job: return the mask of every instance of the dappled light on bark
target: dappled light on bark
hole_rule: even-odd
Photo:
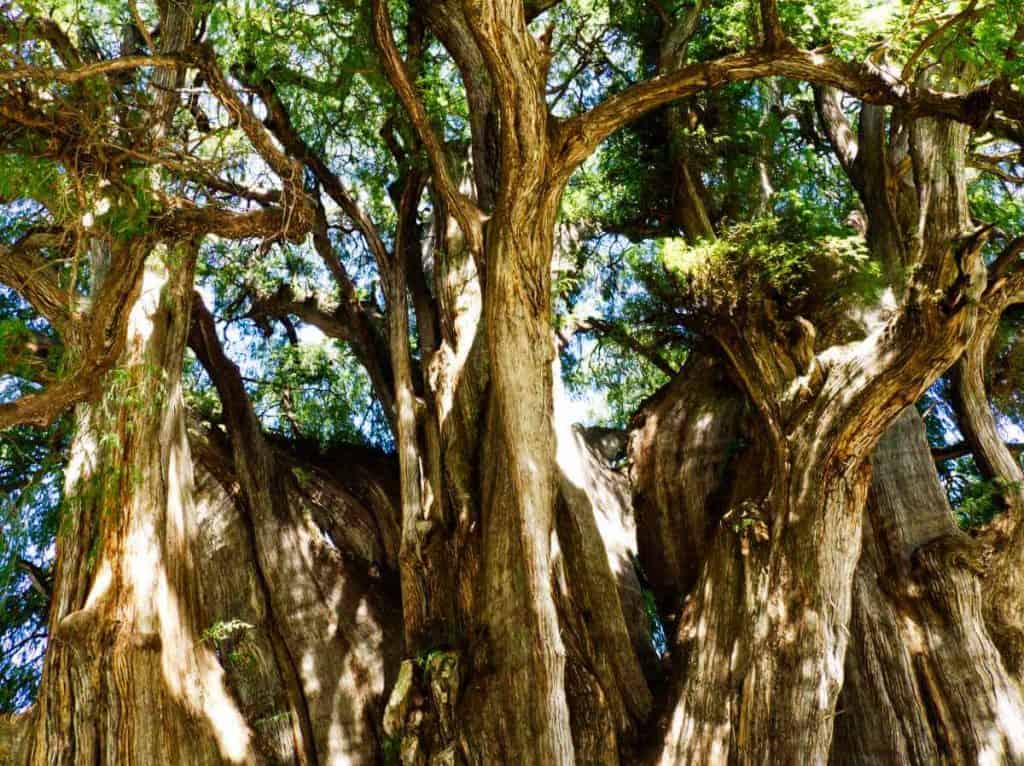
[[[1006,437],[1023,422],[1024,294],[1024,23],[1013,1],[947,3],[589,0],[433,0],[289,3],[134,0],[119,4],[15,1],[0,14],[0,435],[0,761],[18,766],[240,764],[431,766],[667,766],[1024,764],[1024,472]]]
[[[998,653],[984,620],[978,544],[958,530],[936,475],[920,417],[909,407],[884,436],[872,457],[873,477],[866,513],[863,553],[855,577],[851,643],[846,660],[847,675],[835,721],[836,737],[830,762],[834,764],[1001,763],[1016,763],[1024,759],[1024,698]]]
[[[80,763],[103,759],[154,762],[168,752],[196,763],[253,763],[251,732],[225,686],[223,672],[212,651],[199,640],[197,581],[193,550],[196,538],[192,469],[180,383],[180,368],[187,332],[194,251],[182,253],[170,268],[160,261],[172,255],[166,251],[152,253],[142,293],[131,314],[123,372],[101,403],[80,406],[73,462],[66,475],[74,511],[61,533],[58,548],[57,578],[51,622],[52,648],[47,654],[43,685],[30,739],[25,746],[29,763]],[[122,433],[124,441],[112,447],[109,433]],[[161,736],[153,736],[152,721],[161,721]]]

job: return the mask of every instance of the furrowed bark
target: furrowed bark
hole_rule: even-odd
[[[197,577],[194,485],[181,388],[181,373],[192,291],[193,251],[155,251],[150,257],[140,299],[132,310],[121,374],[107,380],[103,401],[80,406],[71,461],[66,472],[69,513],[59,535],[50,635],[32,733],[23,762],[29,764],[208,764],[256,762],[251,732],[225,686],[223,672],[212,650],[200,641],[200,602]]]
[[[852,634],[844,691],[835,718],[836,726],[830,759],[836,763],[1019,762],[1020,689],[1002,664],[983,619],[978,547],[955,529],[918,416],[909,409],[891,427],[875,452],[864,552],[854,580]],[[688,598],[675,653],[677,688],[692,673],[726,686],[737,682],[747,661],[737,651],[743,644],[710,644],[716,625],[732,625],[738,633],[744,623],[743,604],[752,559],[761,521],[708,509],[709,523],[731,524],[734,535],[748,538],[739,555],[721,547],[719,536],[699,554],[704,562],[701,579]],[[649,477],[657,470],[683,488],[708,486],[706,464],[661,447],[659,442],[686,441],[687,430],[720,433],[728,440],[743,441],[725,386],[694,375],[675,381],[646,403],[635,420],[631,443],[632,470]],[[679,708],[662,726],[686,728],[673,752],[658,754],[666,763],[743,761],[744,752],[727,753],[726,747],[739,749],[742,729],[736,709],[727,703],[714,709],[710,693],[696,709],[704,712],[700,720],[679,720]],[[754,443],[728,468],[717,472],[719,479],[708,495],[722,497],[724,489],[740,497],[754,489],[762,478],[754,467],[765,462]],[[668,515],[662,522],[685,540],[689,517],[670,513],[678,504],[649,495],[643,500]],[[702,417],[682,418],[685,402]],[[637,483],[638,503],[650,481]],[[666,406],[674,387],[677,409]],[[673,429],[667,433],[656,431],[657,421]],[[702,533],[690,545],[704,542]],[[708,710],[718,710],[709,723]],[[683,467],[677,475],[669,467]]]
[[[716,519],[724,512],[722,490],[730,460],[742,447],[739,425],[744,404],[742,397],[712,358],[694,353],[679,375],[641,407],[631,423],[629,453],[631,458],[630,477],[636,514],[640,562],[667,622],[674,625],[681,611],[683,597],[689,594],[698,577]]]
[[[1024,475],[1018,458],[1001,437],[988,399],[985,380],[986,358],[1004,309],[1024,296],[1004,285],[997,304],[982,314],[973,341],[951,373],[952,401],[965,442],[970,449],[981,473],[988,480],[997,482],[1006,512],[992,521],[983,534],[983,540],[989,548],[984,590],[987,619],[994,638],[1011,672],[1020,680],[1024,671],[1024,570]],[[1011,279],[1015,283],[1020,279],[1017,274]]]
[[[0,716],[0,763],[21,763],[18,755],[22,742],[26,737],[29,728],[30,714],[5,714]]]
[[[478,511],[480,572],[467,622],[469,678],[461,704],[462,756],[470,763],[521,762],[572,764],[573,748],[564,684],[565,655],[552,588],[551,534],[553,530],[556,489],[551,366],[553,350],[549,321],[554,221],[563,182],[548,184],[547,110],[544,93],[544,58],[518,3],[486,3],[465,13],[466,26],[491,80],[499,123],[500,182],[484,242],[477,204],[468,202],[454,184],[444,147],[438,141],[392,39],[386,4],[377,0],[374,15],[375,35],[388,75],[430,159],[435,183],[477,264],[477,277],[483,284],[483,326],[489,372],[484,434],[479,447]],[[453,55],[458,63],[468,60],[464,55]]]
[[[872,456],[872,485],[866,510],[863,551],[855,577],[850,649],[846,658],[846,678],[835,719],[835,734],[830,761],[833,765],[951,763],[1024,763],[1024,701],[1018,684],[1008,672],[984,622],[979,545],[958,530],[932,462],[922,420],[913,408],[908,408],[887,431]]]
[[[489,656],[484,661],[489,672],[469,689],[479,711],[473,722],[475,762],[535,762],[556,764],[573,763],[571,731],[564,689],[565,655],[552,594],[550,537],[553,529],[555,496],[553,411],[551,366],[553,347],[548,320],[552,220],[537,228],[527,217],[492,223],[499,230],[488,252],[488,278],[485,288],[485,307],[490,351],[491,389],[483,459],[483,571],[480,623]]]
[[[255,749],[268,763],[304,765],[317,762],[312,747],[312,733],[308,730],[297,679],[268,603],[267,586],[260,575],[250,530],[243,510],[220,482],[230,480],[230,457],[214,446],[209,436],[193,428],[189,434],[196,456],[196,520],[198,528],[198,575],[202,584],[202,621],[205,643],[216,652],[225,671],[228,687],[253,732]]]
[[[807,472],[777,473],[785,478],[772,491],[800,497],[786,506],[790,515],[785,537],[769,526],[773,513],[758,501],[759,492],[750,479],[733,485],[726,515],[719,517],[700,575],[685,606],[677,634],[677,652],[681,676],[656,763],[779,763],[824,762],[831,740],[831,709],[840,684],[850,597],[849,583],[858,552],[859,517],[867,490],[868,471],[824,473],[809,454],[793,454],[792,465],[812,466]],[[769,451],[756,445],[746,451],[735,468],[736,476],[757,477],[760,468],[774,459]],[[772,728],[774,741],[762,738],[767,728]]]
[[[556,603],[567,649],[566,689],[576,758],[582,763],[619,764],[621,756],[627,764],[636,757],[632,750],[653,705],[643,669],[654,672],[657,662],[639,581],[635,572],[636,534],[626,475],[612,469],[585,439],[581,430],[561,418],[557,419],[559,499],[556,509],[556,535],[553,541]]]
[[[398,612],[382,582],[379,563],[354,559],[330,543],[314,519],[314,511],[308,502],[294,502],[295,486],[304,482],[302,474],[277,457],[263,435],[236,366],[223,354],[211,315],[196,294],[193,306],[195,317],[190,344],[216,385],[224,408],[241,495],[248,510],[258,567],[268,590],[268,601],[283,640],[288,664],[296,676],[301,697],[294,705],[302,714],[301,728],[311,733],[315,762],[375,763],[381,743],[377,723],[383,710],[387,668],[396,666],[399,648]]]
[[[759,417],[758,441],[737,467],[739,473],[761,471],[761,486],[748,492],[733,492],[678,633],[684,650],[701,636],[701,650],[688,656],[660,755],[661,762],[822,763],[829,756],[834,706],[842,683],[854,570],[859,552],[862,508],[868,492],[869,455],[896,415],[954,362],[971,337],[988,278],[980,254],[984,234],[972,233],[964,175],[967,129],[951,122],[896,113],[887,140],[914,171],[902,185],[886,190],[887,217],[869,215],[868,244],[874,249],[882,240],[871,231],[893,226],[907,246],[892,271],[900,281],[892,287],[903,299],[894,311],[878,306],[858,339],[818,336],[814,323],[768,297],[738,297],[737,303],[718,308],[711,301],[707,327]],[[835,307],[806,307],[813,318],[833,330]],[[893,260],[892,252],[877,252],[881,264]],[[722,605],[731,600],[744,606],[739,612]],[[860,193],[868,198],[873,192],[866,184]],[[900,161],[889,152],[882,161]]]

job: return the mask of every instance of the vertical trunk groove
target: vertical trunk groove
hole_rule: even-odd
[[[873,475],[865,522],[863,551],[855,578],[850,650],[846,659],[846,678],[835,720],[835,737],[830,764],[846,766],[861,764],[1017,764],[1024,761],[1024,702],[1018,685],[1006,669],[985,625],[977,545],[958,530],[935,470],[922,421],[914,409],[908,408],[886,433],[872,456]]]
[[[303,704],[292,708],[309,716],[302,724],[312,733],[317,762],[375,763],[379,750],[378,721],[383,710],[387,668],[395,666],[400,648],[398,615],[379,579],[379,562],[360,560],[337,548],[316,523],[311,501],[295,492],[303,477],[275,454],[262,433],[236,366],[226,357],[217,338],[212,316],[195,294],[193,308],[195,316],[190,343],[217,387],[229,427],[234,465],[252,529],[257,565],[268,588],[268,601],[287,648],[291,666],[296,671]]]
[[[210,764],[255,762],[252,734],[224,684],[223,672],[211,648],[200,640],[194,489],[180,378],[188,327],[195,251],[157,251],[149,257],[141,296],[130,317],[128,340],[121,367],[109,380],[103,401],[80,406],[67,479],[68,514],[59,535],[49,646],[27,759],[28,764]]]

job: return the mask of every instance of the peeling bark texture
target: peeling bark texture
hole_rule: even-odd
[[[1024,764],[1024,704],[1020,688],[1006,669],[985,625],[977,544],[958,530],[933,466],[922,420],[913,408],[908,408],[888,430],[872,456],[873,476],[865,520],[863,550],[855,578],[850,647],[846,659],[846,677],[835,719],[835,735],[830,762],[835,766],[866,764]]]
[[[180,379],[188,327],[195,251],[157,252],[150,255],[141,295],[132,312],[121,374],[108,381],[103,400],[79,408],[71,461],[66,472],[69,509],[59,534],[48,649],[25,764],[208,764],[256,762],[252,733],[226,687],[223,672],[212,649],[200,640],[200,601],[197,575],[194,485]]]

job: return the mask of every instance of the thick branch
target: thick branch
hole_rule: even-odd
[[[764,46],[766,50],[777,50],[786,44],[786,38],[779,19],[778,13],[777,0],[759,0],[760,15],[762,28],[761,32]]]
[[[760,50],[729,55],[710,62],[695,63],[637,84],[607,99],[589,111],[565,122],[560,128],[561,146],[558,156],[566,175],[585,159],[612,133],[648,112],[680,98],[732,82],[777,76],[840,89],[870,104],[900,105],[908,115],[943,116],[977,127],[984,123],[991,128],[994,124],[993,109],[1003,109],[1011,125],[1024,118],[1024,109],[1018,96],[1004,89],[984,87],[966,94],[938,92],[906,84],[866,65],[846,62],[824,53],[785,47],[775,51]]]
[[[1007,285],[1006,279],[1014,270],[1019,268],[1021,256],[1024,255],[1024,235],[1011,239],[989,267],[989,286],[986,292],[990,296],[994,296],[997,303],[1002,303],[1004,299],[997,295],[997,291],[1003,291],[1009,287],[1011,293],[1019,291],[1011,285]],[[1013,302],[1020,302],[1015,296]],[[1019,282],[1019,276],[1013,280]]]
[[[52,590],[52,583],[47,573],[41,568],[29,561],[23,558],[19,558],[17,562],[17,566],[28,575],[32,586],[36,591],[48,601],[50,599]]]
[[[532,20],[549,9],[559,4],[562,0],[526,0],[524,3],[525,14],[528,21]]]
[[[430,162],[435,184],[447,202],[463,232],[471,252],[479,254],[482,250],[482,214],[475,204],[458,190],[448,166],[444,147],[430,124],[429,118],[394,42],[388,9],[387,0],[373,0],[373,33],[385,71],[402,104]]]
[[[269,79],[254,80],[247,72],[245,80],[258,94],[268,109],[266,124],[290,155],[301,161],[312,171],[323,188],[352,222],[365,240],[379,267],[383,268],[389,260],[388,251],[371,219],[344,186],[339,177],[329,168],[324,160],[303,140],[295,126],[273,83]]]
[[[967,444],[967,442],[962,441],[949,445],[932,448],[932,458],[937,463],[941,463],[969,455],[973,453],[972,447]],[[1003,446],[1014,455],[1018,457],[1024,452],[1024,443],[1012,442],[1005,442]]]
[[[64,64],[70,67],[79,67],[82,62],[80,55],[68,36],[58,24],[47,18],[32,16],[28,16],[15,20],[4,19],[0,24],[0,44],[19,43],[29,39],[46,40]]]
[[[40,81],[53,81],[67,83],[75,83],[92,77],[151,66],[168,68],[184,66],[189,63],[188,58],[175,55],[163,54],[161,55],[138,55],[121,57],[97,62],[73,68],[34,66],[29,65],[0,70],[0,83],[23,80]]]
[[[49,262],[38,253],[39,249],[59,244],[59,239],[51,235],[33,235],[12,248],[0,244],[0,281],[19,293],[44,317],[56,328],[64,327],[73,311],[67,290],[60,286],[57,272]]]
[[[858,145],[850,125],[841,108],[838,91],[831,87],[815,87],[814,92],[816,109],[827,136],[840,163],[846,172],[858,187],[862,186],[861,174],[857,165]]]
[[[998,327],[1005,304],[982,313],[970,345],[951,371],[952,402],[965,443],[969,447],[982,474],[987,479],[1000,481],[1003,489],[1002,495],[1007,507],[1019,512],[1024,510],[1024,489],[1020,486],[1024,479],[1024,473],[1014,453],[1001,437],[988,398],[985,381],[985,361],[989,347]]]
[[[394,414],[393,381],[388,353],[375,322],[360,304],[354,290],[349,283],[349,290],[342,289],[342,303],[335,312],[325,310],[313,296],[297,299],[289,286],[283,285],[272,295],[254,299],[248,314],[249,318],[258,319],[266,317],[283,318],[294,315],[305,323],[318,328],[327,336],[350,344],[356,356],[367,371],[373,385],[375,395],[380,402],[388,419],[393,423]],[[320,238],[314,233],[315,240]]]
[[[1006,170],[996,161],[979,154],[972,154],[968,159],[968,164],[974,168],[994,175],[1008,183],[1017,184],[1024,184],[1024,175],[1016,175]]]
[[[237,367],[226,355],[216,333],[216,326],[212,315],[206,307],[198,293],[194,292],[188,343],[216,387],[224,412],[226,422],[234,440],[241,444],[262,444],[263,440],[260,425]]]
[[[301,242],[309,231],[312,222],[310,216],[292,206],[274,206],[243,212],[238,212],[211,204],[199,208],[186,200],[177,198],[171,201],[176,207],[161,215],[155,221],[156,227],[161,234],[169,239],[190,239],[212,234],[228,239],[245,239],[255,237],[270,239],[284,237],[293,242]]]

